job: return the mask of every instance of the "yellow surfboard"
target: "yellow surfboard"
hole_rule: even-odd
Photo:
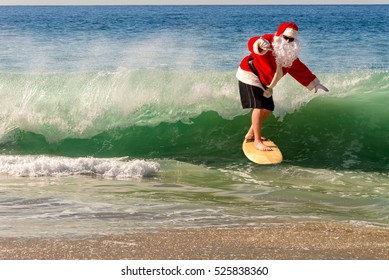
[[[264,144],[272,149],[272,151],[261,151],[255,148],[254,145],[254,141],[252,140],[247,140],[245,139],[242,145],[242,148],[245,155],[248,159],[258,164],[277,164],[282,162],[282,154],[280,150],[275,143],[269,140],[263,141]]]

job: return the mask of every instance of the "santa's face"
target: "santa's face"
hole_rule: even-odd
[[[280,37],[274,37],[273,48],[273,55],[274,55],[276,59],[276,63],[282,66],[283,67],[290,67],[293,63],[294,60],[297,59],[298,55],[300,51],[300,45],[298,41],[294,39],[291,43],[289,40],[284,40],[286,39],[282,36],[278,36]]]

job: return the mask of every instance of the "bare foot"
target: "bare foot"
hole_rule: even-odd
[[[252,134],[246,134],[245,139],[248,141],[254,141],[254,135]],[[266,141],[269,140],[265,137],[262,137],[261,135],[261,141]]]
[[[254,143],[254,147],[259,150],[264,151],[271,151],[273,150],[269,147],[265,145],[261,142],[257,142],[259,143]]]
[[[249,140],[254,140],[254,135],[249,133],[247,133],[245,137],[246,140],[251,141]]]

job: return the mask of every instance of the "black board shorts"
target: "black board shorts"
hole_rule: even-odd
[[[262,89],[258,87],[246,84],[240,81],[239,82],[239,89],[241,100],[242,106],[244,109],[249,108],[268,109],[266,110],[273,111],[275,106],[274,103],[273,98],[272,96],[268,98],[264,97],[263,94],[263,89]]]

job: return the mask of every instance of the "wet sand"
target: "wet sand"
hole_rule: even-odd
[[[259,259],[282,260],[286,259],[301,260],[311,259],[318,260],[325,259],[374,260],[378,259],[389,260],[389,228],[381,227],[331,223],[300,223],[298,224],[285,224],[260,227],[236,228],[215,228],[172,230],[162,230],[144,233],[132,233],[120,235],[104,235],[70,238],[0,238],[0,259],[7,260],[30,260],[34,259],[45,260],[70,260],[74,259],[103,260],[116,260],[120,259],[143,260],[157,259],[164,260],[176,259],[185,260],[219,259],[242,260]]]

